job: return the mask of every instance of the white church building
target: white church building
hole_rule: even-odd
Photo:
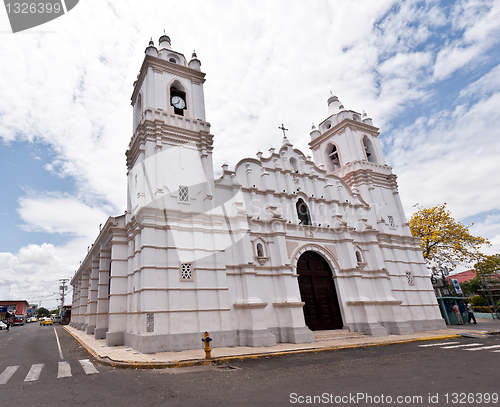
[[[328,112],[323,122],[311,132],[309,144],[313,158],[298,150],[284,137],[280,147],[239,161],[234,168],[224,165],[219,179],[215,179],[212,159],[213,139],[205,114],[203,85],[206,79],[195,53],[189,62],[183,54],[172,50],[170,37],[162,35],[157,48],[150,42],[132,94],[133,132],[127,152],[128,200],[126,214],[109,218],[72,279],[73,293],[72,325],[99,339],[105,339],[108,346],[127,345],[143,353],[201,348],[203,332],[209,331],[213,346],[271,346],[281,342],[300,343],[315,342],[314,331],[342,329],[374,335],[402,334],[445,328],[417,239],[412,237],[398,193],[396,177],[385,163],[378,130],[367,116],[344,108],[335,95],[328,98]]]

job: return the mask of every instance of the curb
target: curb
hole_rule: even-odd
[[[285,355],[315,353],[329,351],[374,347],[434,340],[454,339],[462,337],[458,334],[453,334],[437,336],[378,342],[362,344],[338,345],[308,349],[299,349],[284,351],[249,354],[245,355],[227,356],[216,357],[209,359],[205,359],[183,360],[167,362],[149,362],[127,361],[120,361],[114,360],[108,357],[101,357],[91,348],[84,342],[70,331],[65,329],[91,356],[97,363],[117,368],[156,369],[187,367],[199,365],[221,364],[236,361],[251,359],[258,359],[285,356]]]

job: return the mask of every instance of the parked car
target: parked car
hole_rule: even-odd
[[[4,322],[0,321],[0,330],[5,329],[7,329],[7,326]]]
[[[53,325],[54,324],[59,323],[57,324],[62,324],[63,320],[62,316],[58,315],[57,315],[52,318]]]
[[[40,321],[40,325],[52,325],[52,319],[47,317],[45,317]]]

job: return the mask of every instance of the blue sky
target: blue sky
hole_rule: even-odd
[[[0,90],[0,163],[2,200],[0,206],[0,298],[24,298],[51,308],[57,305],[58,278],[71,278],[98,233],[99,223],[126,210],[126,171],[124,155],[132,132],[131,92],[151,36],[156,44],[164,29],[172,41],[172,47],[189,58],[194,48],[207,76],[205,85],[206,113],[215,138],[214,169],[217,173],[225,161],[232,168],[239,159],[281,145],[281,122],[289,129],[287,136],[294,146],[307,153],[311,125],[326,118],[327,100],[332,90],[349,110],[366,111],[380,131],[386,159],[398,176],[399,191],[408,217],[416,204],[432,206],[446,202],[454,217],[467,225],[474,222],[472,232],[489,238],[493,244],[488,253],[500,253],[500,189],[498,185],[500,142],[500,0],[418,1],[351,1],[345,0],[310,2],[287,0],[240,2],[207,0],[120,2],[85,0],[64,16],[28,31],[12,35],[5,11],[0,10]]]
[[[71,179],[59,177],[47,171],[44,167],[54,159],[54,153],[47,146],[34,142],[25,141],[3,144],[0,149],[0,161],[3,172],[10,174],[0,180],[0,186],[3,196],[0,217],[0,221],[4,230],[11,233],[0,233],[0,245],[2,251],[17,252],[19,248],[31,244],[50,243],[56,245],[63,245],[69,237],[62,234],[54,234],[24,230],[22,226],[24,222],[17,210],[19,206],[19,197],[24,196],[31,191],[41,190],[46,191],[57,191],[62,190],[70,192],[74,190],[74,184]]]

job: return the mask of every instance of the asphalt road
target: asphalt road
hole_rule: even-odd
[[[233,362],[228,366],[198,366],[187,368],[152,370],[116,369],[89,361],[96,370],[88,372],[88,356],[62,327],[47,327],[32,324],[13,328],[10,332],[0,331],[0,407],[23,406],[118,406],[122,407],[151,406],[286,406],[295,405],[372,406],[390,405],[399,406],[500,406],[499,396],[500,334],[483,338],[463,338],[443,341],[414,343],[286,356]],[[35,380],[24,381],[37,375],[33,367],[41,365],[40,374]],[[6,372],[11,372],[13,366],[19,366],[5,382]],[[57,344],[56,333],[60,344],[62,358]],[[485,346],[497,346],[494,348],[480,349]],[[69,365],[69,371],[59,368]]]

